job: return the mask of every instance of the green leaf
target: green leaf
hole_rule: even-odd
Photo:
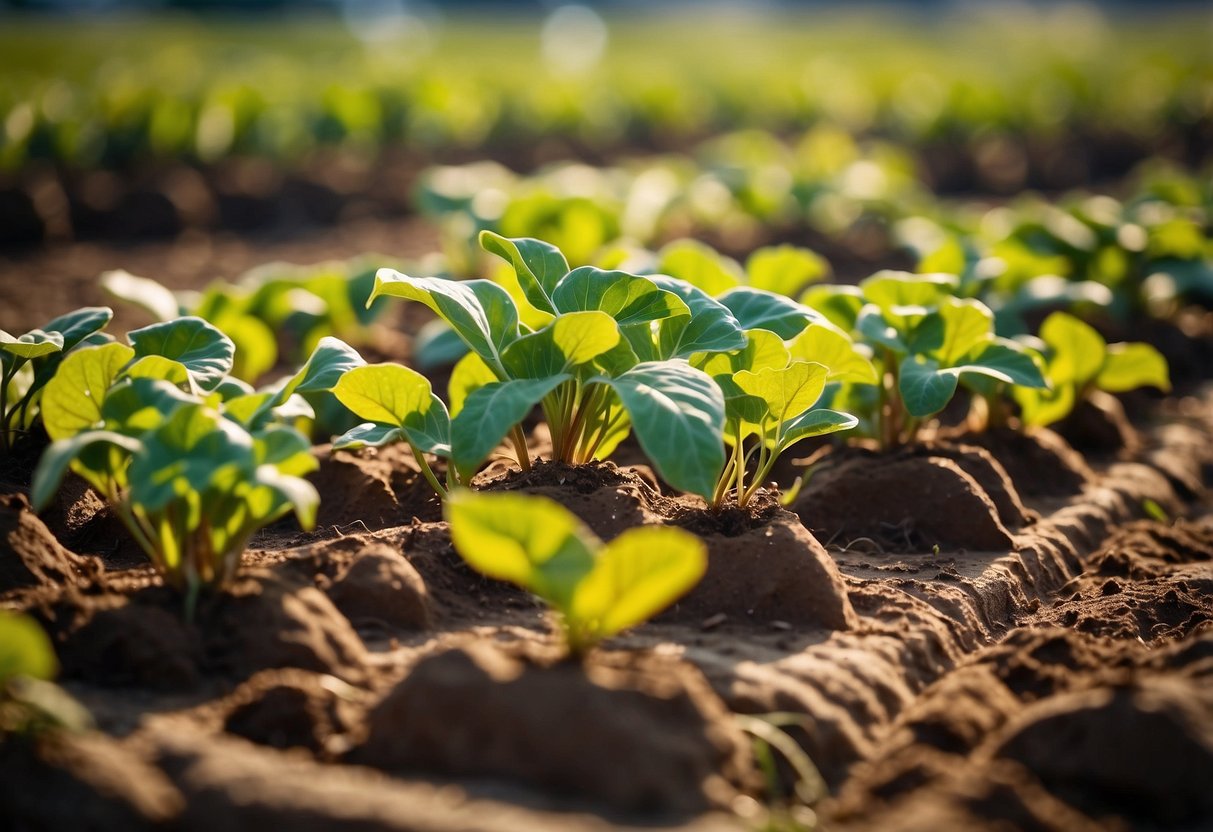
[[[902,333],[887,320],[884,313],[875,304],[867,304],[861,310],[856,321],[855,331],[865,343],[890,350],[898,354],[904,354],[910,351],[910,347]]]
[[[1042,388],[1046,387],[1047,383],[1038,360],[1030,350],[1015,341],[999,338],[979,348],[975,355],[964,356],[958,366],[971,373],[978,367],[988,376],[1011,384],[1025,387]]]
[[[176,386],[188,386],[190,382],[190,374],[184,365],[177,361],[158,355],[148,355],[136,360],[125,369],[124,376],[130,378],[146,378],[166,381]]]
[[[264,464],[257,467],[254,474],[254,483],[271,491],[279,498],[269,509],[256,519],[261,522],[269,522],[289,509],[294,511],[303,530],[314,529],[320,500],[319,494],[314,485],[301,477],[285,473],[274,465]]]
[[[859,351],[850,338],[829,326],[821,324],[815,324],[808,327],[787,345],[792,358],[815,362],[825,365],[829,372],[827,380],[831,382],[850,382],[864,384],[877,384],[878,375],[872,361]]]
[[[501,352],[518,337],[518,310],[506,290],[491,281],[483,280],[457,281],[435,278],[413,278],[389,269],[381,269],[377,272],[375,287],[368,301],[368,305],[381,295],[393,296],[424,303],[449,324],[467,345],[494,367],[499,366]]]
[[[217,328],[199,317],[184,317],[167,322],[155,324],[130,332],[128,338],[134,348],[136,357],[159,355],[179,362],[186,367],[192,380],[200,390],[209,391],[217,387],[232,368],[235,349],[233,342]]]
[[[1167,361],[1158,350],[1144,342],[1112,344],[1108,346],[1105,362],[1096,379],[1096,385],[1103,390],[1115,393],[1124,392],[1145,386],[1152,386],[1166,392],[1171,389]]]
[[[519,424],[536,405],[559,384],[571,378],[567,373],[544,379],[522,379],[491,383],[477,389],[467,396],[459,413],[451,422],[451,457],[461,475],[469,478],[515,425]]]
[[[149,312],[157,321],[166,322],[178,317],[182,312],[177,299],[173,292],[154,280],[136,276],[124,270],[114,270],[103,273],[100,278],[101,287],[111,296],[135,305]]]
[[[716,296],[742,283],[742,276],[735,263],[728,261],[711,248],[693,239],[683,239],[667,244],[660,253],[656,271],[685,282],[710,296]]]
[[[916,274],[887,270],[883,270],[859,283],[864,298],[884,311],[896,316],[919,315],[927,314],[953,293],[959,283],[958,276],[942,274]]]
[[[1081,387],[1096,377],[1104,365],[1106,356],[1106,342],[1095,329],[1065,312],[1054,312],[1047,317],[1041,326],[1040,337],[1051,350],[1048,363],[1050,380],[1056,385],[1071,384]]]
[[[719,297],[720,302],[730,310],[743,330],[764,329],[774,332],[784,339],[791,339],[811,323],[821,320],[819,313],[787,297],[748,287],[739,287],[726,292]]]
[[[43,326],[42,329],[47,332],[57,332],[62,336],[63,342],[62,348],[65,353],[73,349],[88,337],[104,329],[113,318],[113,311],[107,307],[84,307],[57,317]]]
[[[67,355],[56,373],[43,390],[41,408],[44,427],[53,441],[67,439],[84,430],[99,427],[102,422],[102,408],[109,390],[123,369],[135,354],[131,348],[116,342],[102,346],[81,348]]]
[[[503,364],[512,378],[543,378],[570,371],[574,368],[589,362],[616,346],[620,340],[619,326],[611,316],[601,311],[563,313],[538,332],[521,337],[507,348],[502,357]]]
[[[280,388],[274,399],[274,407],[282,404],[293,394],[317,393],[331,390],[346,373],[366,363],[357,351],[339,339],[332,337],[323,337],[306,362],[284,386]]]
[[[699,582],[707,568],[707,548],[698,537],[684,530],[672,527],[648,526],[626,530],[603,548],[592,568],[577,586],[567,615],[569,627],[578,641],[591,644],[646,621],[675,602]]]
[[[916,418],[922,418],[942,410],[952,398],[958,385],[959,371],[949,368],[940,368],[937,362],[931,359],[910,356],[903,361],[900,368],[899,389],[904,404],[908,412]]]
[[[273,368],[278,358],[278,346],[274,332],[266,323],[252,316],[234,314],[222,317],[214,322],[233,342],[235,349],[232,373],[236,377],[252,383]]]
[[[16,338],[0,329],[0,351],[24,360],[34,359],[62,351],[64,340],[62,335],[57,332],[48,332],[41,329],[34,329]]]
[[[350,450],[365,447],[378,447],[395,443],[404,440],[404,433],[400,428],[385,424],[379,424],[367,422],[354,427],[332,441],[333,450]]]
[[[641,363],[617,377],[596,379],[610,385],[617,393],[630,416],[637,439],[661,476],[675,488],[709,498],[714,489],[716,478],[724,464],[722,433],[724,418],[724,399],[721,390],[711,377],[682,360]]]
[[[38,624],[29,616],[0,610],[0,690],[4,690],[8,681],[16,677],[46,680],[52,679],[58,671],[56,656],[50,639]]]
[[[798,441],[809,438],[852,429],[858,425],[859,421],[854,415],[824,408],[817,408],[805,412],[785,423],[780,430],[780,440],[776,452],[781,452]]]
[[[341,376],[332,391],[339,401],[359,418],[372,422],[401,426],[410,414],[424,412],[432,405],[433,395],[429,380],[412,369],[393,363],[384,363],[353,368]]]
[[[197,525],[192,516],[198,496],[208,491],[215,480],[229,469],[240,472],[241,478],[247,480],[253,473],[253,439],[244,429],[201,404],[180,408],[162,425],[143,439],[143,448],[134,454],[128,472],[131,499],[145,511],[159,512],[172,503],[188,498],[191,508],[190,526]]]
[[[433,394],[429,379],[402,365],[388,363],[355,368],[343,375],[332,391],[338,400],[359,418],[401,429],[404,436],[421,450],[446,456],[450,454],[450,423],[445,405]],[[365,443],[365,431],[356,438]]]
[[[778,369],[785,368],[792,359],[792,355],[782,339],[768,330],[756,329],[744,333],[746,340],[745,346],[736,352],[724,353],[700,354],[691,359],[691,364],[714,377],[727,375],[731,379],[734,373],[743,370],[757,371],[768,367]]]
[[[757,371],[743,370],[734,375],[734,380],[746,394],[760,398],[765,402],[774,421],[778,424],[788,421],[812,407],[820,399],[826,383],[828,369],[821,364],[795,359],[785,368],[767,367]]]
[[[414,339],[412,346],[412,361],[419,369],[426,370],[452,365],[470,353],[467,345],[460,336],[442,319],[434,319],[423,326]]]
[[[759,249],[753,252],[745,263],[749,286],[789,297],[793,296],[808,284],[822,279],[829,273],[829,266],[823,258],[810,250],[788,245],[778,245]]]
[[[477,353],[468,353],[457,362],[452,370],[448,384],[448,400],[450,404],[450,413],[452,418],[459,414],[467,397],[475,390],[498,380],[496,375]]]
[[[693,353],[722,352],[743,349],[746,341],[740,324],[728,308],[705,292],[684,281],[658,275],[651,278],[657,286],[678,296],[687,306],[690,315],[678,315],[659,322],[657,332],[657,350],[653,358],[689,358]]]
[[[52,502],[65,475],[74,461],[90,449],[102,445],[110,445],[130,454],[137,452],[142,446],[138,440],[112,431],[94,430],[79,433],[70,437],[52,442],[44,451],[35,470],[31,490],[31,504],[35,511],[41,511]],[[90,482],[94,482],[94,478],[88,478]]]
[[[690,313],[687,305],[675,294],[662,290],[650,279],[620,271],[605,271],[587,265],[572,271],[562,279],[553,292],[552,301],[560,313],[597,310],[607,313],[622,326],[647,322]]]
[[[1021,413],[1020,417],[1023,424],[1030,427],[1042,427],[1059,421],[1067,416],[1076,404],[1077,396],[1075,386],[1071,384],[1059,384],[1050,389],[1041,389],[1016,387],[1011,390],[1012,397],[1020,407]]]
[[[932,354],[943,366],[953,366],[982,345],[992,340],[994,333],[994,316],[990,309],[979,301],[971,299],[945,298],[941,302],[937,313],[943,321],[943,344]]]
[[[470,566],[488,577],[513,583],[541,597],[562,611],[567,610],[577,586],[595,566],[594,550],[600,542],[567,510],[548,498],[505,493],[480,493],[458,488],[450,493],[444,507],[454,548]]]
[[[197,404],[197,398],[184,392],[171,383],[160,379],[142,378],[124,378],[115,383],[109,390],[101,407],[101,418],[105,425],[126,435],[135,436],[158,427],[171,416],[180,406]]]
[[[811,287],[801,295],[800,302],[824,316],[826,320],[844,332],[851,333],[856,327],[857,318],[864,305],[862,290],[855,286],[830,284]]]
[[[534,306],[541,311],[554,314],[557,310],[552,301],[552,295],[558,282],[570,271],[569,265],[562,253],[554,245],[532,238],[507,238],[485,229],[480,233],[479,242],[483,249],[502,258],[513,267],[525,297]]]

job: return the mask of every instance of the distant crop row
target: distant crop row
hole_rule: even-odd
[[[703,25],[691,40],[672,23],[658,20],[614,21],[608,52],[587,74],[572,73],[541,63],[537,31],[518,23],[456,24],[392,41],[362,43],[334,24],[231,28],[158,22],[108,22],[101,38],[93,25],[6,20],[0,35],[0,54],[5,54],[5,83],[0,88],[0,169],[18,169],[40,159],[80,167],[125,165],[166,158],[208,161],[251,153],[289,161],[320,147],[343,147],[363,153],[398,144],[424,151],[523,144],[554,137],[596,149],[685,140],[741,124],[783,130],[827,121],[859,133],[878,133],[911,143],[998,134],[1049,137],[1108,132],[1152,142],[1166,131],[1182,133],[1213,118],[1213,79],[1202,20],[1176,19],[1159,23],[1074,18],[1058,12],[1057,19],[967,20],[918,28],[913,21],[813,18]]]

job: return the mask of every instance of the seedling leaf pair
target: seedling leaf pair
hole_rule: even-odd
[[[475,493],[462,490],[451,493],[445,507],[455,549],[471,566],[487,576],[515,584],[545,600],[559,616],[568,646],[573,654],[583,653],[602,641],[657,614],[692,588],[706,571],[706,548],[696,536],[673,527],[644,527],[628,530],[605,545],[576,518],[556,502],[532,495]]]

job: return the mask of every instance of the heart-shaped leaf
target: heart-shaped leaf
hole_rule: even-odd
[[[719,297],[720,302],[730,310],[743,330],[764,329],[774,332],[785,340],[795,336],[811,323],[822,320],[822,316],[814,310],[787,297],[748,287],[739,287],[727,291]]]
[[[675,488],[709,498],[714,489],[716,477],[724,464],[722,433],[724,418],[724,398],[720,389],[711,377],[682,360],[641,363],[617,377],[596,379],[610,385],[619,396],[631,419],[634,431],[643,449],[662,477]]]
[[[215,389],[232,368],[235,349],[233,342],[217,328],[199,317],[183,317],[171,321],[155,324],[130,332],[128,336],[137,357],[157,355],[176,361],[185,366],[194,384],[203,392]]]
[[[437,278],[413,278],[388,268],[377,271],[375,287],[368,301],[368,305],[383,294],[424,303],[449,324],[465,343],[492,367],[499,368],[502,351],[519,336],[519,321],[517,308],[506,290],[491,281],[483,280],[456,281]]]
[[[483,249],[502,258],[513,267],[526,299],[539,310],[553,314],[557,311],[552,301],[552,295],[557,284],[570,270],[567,260],[554,245],[532,238],[507,238],[485,229],[478,238]]]
[[[541,597],[561,611],[567,610],[576,588],[595,565],[594,550],[600,543],[569,511],[547,498],[505,493],[480,493],[460,489],[451,492],[443,507],[450,526],[452,543],[462,558],[475,569],[488,577],[511,582]]]
[[[574,368],[589,362],[616,346],[620,340],[619,326],[611,316],[601,311],[567,313],[557,316],[550,324],[537,332],[520,338],[508,347],[503,355],[503,364],[512,378],[541,378],[570,371]]]
[[[1171,390],[1167,361],[1158,350],[1148,344],[1137,342],[1108,345],[1105,362],[1095,381],[1099,388],[1113,393],[1125,392],[1144,386],[1153,386],[1165,392]]]
[[[102,423],[102,408],[111,386],[134,355],[134,350],[122,344],[113,343],[102,346],[82,348],[67,355],[55,375],[44,388],[41,404],[43,424],[52,440],[65,440],[83,431],[100,427]]]
[[[623,326],[658,320],[678,315],[689,315],[689,308],[676,294],[660,289],[651,279],[620,271],[605,271],[587,265],[573,270],[560,281],[552,295],[553,302],[559,313],[599,310],[608,314]]]

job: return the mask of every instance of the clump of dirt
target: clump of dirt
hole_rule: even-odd
[[[979,483],[952,459],[911,450],[889,456],[858,449],[845,449],[828,454],[808,481],[792,507],[803,523],[823,540],[846,544],[860,538],[868,538],[896,551],[928,550],[935,545],[986,551],[1005,551],[1014,547],[1014,538],[999,516],[998,508]]]
[[[777,492],[763,488],[758,490],[745,508],[730,502],[717,511],[708,508],[698,498],[686,498],[671,501],[662,507],[674,524],[701,536],[713,536],[736,537],[768,524],[783,511]]]
[[[492,468],[486,470],[475,483],[480,489],[488,491],[506,491],[543,489],[557,487],[582,494],[590,494],[605,488],[636,484],[637,474],[630,469],[624,469],[609,461],[594,461],[579,465],[572,465],[563,461],[538,459],[534,461],[528,470]]]
[[[259,744],[276,748],[303,748],[317,755],[331,756],[343,736],[348,733],[358,714],[354,690],[335,678],[292,668],[283,668],[260,672],[236,689],[222,704],[224,731]]]
[[[355,627],[378,626],[388,629],[425,630],[432,625],[431,603],[424,580],[404,556],[384,544],[371,544],[360,552],[327,589],[327,595],[342,613]]]
[[[704,679],[687,665],[641,655],[619,665],[596,659],[556,664],[480,644],[426,656],[369,714],[366,740],[352,751],[350,761],[391,770],[417,770],[457,776],[502,777],[559,793],[603,801],[628,811],[691,813],[728,805],[738,792],[756,785],[745,738]]]
[[[73,586],[99,571],[96,564],[65,549],[32,510],[28,500],[23,494],[0,494],[0,593],[25,588],[62,585]]]

